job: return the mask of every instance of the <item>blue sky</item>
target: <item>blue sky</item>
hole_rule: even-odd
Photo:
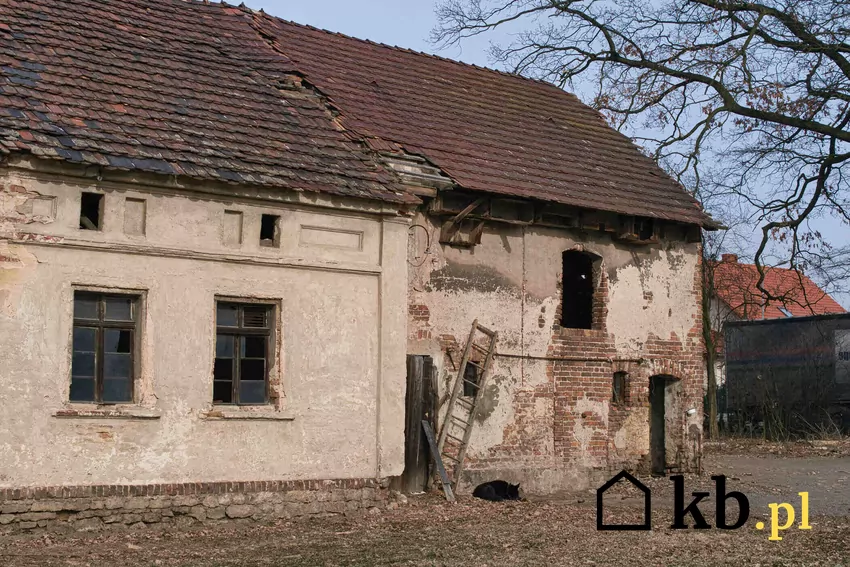
[[[465,42],[462,49],[454,48],[438,51],[429,42],[429,35],[436,22],[435,12],[436,0],[245,0],[246,5],[254,9],[262,9],[271,14],[289,20],[378,42],[436,54],[469,63],[488,65],[486,50],[490,39],[478,39]],[[228,0],[233,4],[237,0]]]
[[[439,50],[429,42],[429,35],[436,22],[435,9],[438,0],[245,0],[246,5],[254,9],[262,9],[271,14],[285,19],[382,43],[390,44],[484,66],[492,66],[488,59],[487,50],[491,41],[504,42],[510,38],[505,35],[491,34],[486,37],[471,38],[464,41],[462,45]],[[836,245],[850,243],[850,227],[833,219],[820,219],[812,223]],[[850,308],[850,293],[835,296],[845,308]],[[752,238],[748,238],[754,247],[760,236],[760,231],[753,225]]]

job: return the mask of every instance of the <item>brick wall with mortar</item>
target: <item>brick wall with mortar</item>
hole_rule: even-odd
[[[372,479],[344,479],[344,480],[194,483],[166,484],[45,487],[17,489],[0,489],[0,532],[41,528],[68,528],[82,530],[92,530],[112,525],[171,524],[182,526],[231,520],[267,522],[312,516],[354,515],[369,510],[397,507],[405,498],[388,489],[389,482]]]
[[[524,356],[496,357],[492,378],[509,377],[500,384],[492,385],[486,393],[503,406],[509,402],[505,418],[495,424],[487,416],[477,420],[466,465],[465,486],[498,477],[523,483],[537,493],[600,483],[618,469],[645,470],[649,468],[649,380],[654,375],[672,376],[675,411],[668,416],[667,465],[669,471],[694,470],[698,463],[701,439],[703,353],[700,312],[699,245],[662,244],[661,251],[678,247],[692,258],[688,263],[669,261],[671,274],[652,285],[643,281],[651,279],[652,264],[635,262],[641,272],[632,333],[644,334],[637,348],[622,347],[623,328],[614,322],[622,321],[622,301],[616,305],[621,312],[611,314],[611,277],[618,274],[617,264],[630,267],[607,242],[594,250],[593,235],[587,237],[588,248],[602,258],[602,267],[596,270],[597,283],[593,300],[594,325],[590,331],[560,327],[561,305],[560,268],[545,295],[528,292],[532,275],[523,262],[521,282],[512,277],[511,259],[525,246],[525,233],[512,239],[511,229],[489,224],[482,245],[468,255],[443,247],[428,265],[411,270],[410,307],[408,322],[409,352],[430,355],[441,364],[442,403],[448,386],[454,379],[466,334],[447,332],[446,323],[455,324],[451,312],[465,313],[470,324],[473,317],[508,338],[500,343],[499,353],[516,350],[510,318],[502,314],[513,309],[523,312],[512,325],[523,326],[527,336],[530,322],[547,334],[542,352],[527,339],[521,339]],[[664,310],[663,317],[675,318],[676,305],[670,299],[669,284],[675,281],[680,290],[680,310],[691,312],[676,332],[660,332],[644,321],[643,314]],[[625,399],[621,404],[611,403],[614,372],[627,372]],[[552,260],[569,247],[572,235],[551,233]],[[487,231],[507,243],[501,250],[488,250]],[[497,289],[485,288],[494,268],[504,276]],[[459,282],[451,289],[445,283],[444,271],[453,269]],[[470,265],[489,270],[478,277]],[[698,413],[686,418],[685,410],[694,407]],[[484,437],[495,438],[497,442],[481,443]],[[435,286],[433,273],[443,278]],[[463,271],[452,266],[463,261]],[[533,319],[535,307],[541,314]],[[455,326],[463,330],[464,320]]]

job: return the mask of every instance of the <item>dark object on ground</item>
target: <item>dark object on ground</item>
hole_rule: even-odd
[[[521,500],[519,493],[519,484],[513,485],[505,481],[495,480],[480,485],[475,488],[473,492],[473,496],[479,498],[490,501],[497,502],[505,500]]]

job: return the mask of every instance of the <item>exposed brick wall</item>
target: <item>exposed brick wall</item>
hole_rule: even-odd
[[[704,359],[699,309],[687,335],[659,337],[649,332],[637,351],[622,353],[617,351],[614,329],[607,329],[610,285],[609,275],[603,264],[596,266],[592,329],[561,328],[561,281],[557,286],[554,320],[545,357],[519,371],[520,360],[513,359],[513,370],[498,369],[508,360],[497,358],[493,374],[524,378],[511,382],[510,395],[499,391],[498,404],[510,403],[509,420],[502,428],[500,442],[490,445],[483,451],[472,451],[465,464],[466,481],[472,484],[498,476],[516,482],[528,477],[549,478],[553,476],[599,478],[621,469],[646,470],[650,464],[649,448],[650,376],[669,375],[675,387],[676,412],[668,414],[673,424],[666,436],[676,448],[673,454],[668,446],[667,464],[670,471],[695,470],[701,443],[701,426],[689,425],[683,410],[694,406],[698,412],[691,422],[701,422]],[[424,305],[420,295],[411,294],[410,325],[418,334],[427,326],[429,337],[433,334],[445,354],[442,380],[454,380],[465,338],[441,334],[445,330],[431,326],[434,305]],[[614,372],[627,372],[623,404],[615,404],[611,400]],[[685,301],[701,307],[700,269],[693,274],[693,287]],[[656,299],[652,291],[644,289],[642,298],[650,307]],[[458,292],[457,301],[473,301],[470,297]],[[555,486],[548,480],[541,480],[537,487]],[[544,328],[546,319],[541,312],[538,327]],[[484,428],[491,426],[483,419],[475,427]],[[529,372],[535,373],[533,379],[526,379]]]
[[[408,321],[408,338],[414,340],[427,340],[432,338],[431,334],[430,319],[430,311],[428,306],[419,304],[409,304]]]
[[[345,479],[341,480],[265,481],[129,485],[66,486],[0,489],[0,531],[65,526],[77,529],[94,529],[113,524],[128,524],[175,523],[183,525],[232,519],[267,521],[317,515],[355,514],[370,508],[394,507],[403,498],[388,489],[389,482],[373,479]]]

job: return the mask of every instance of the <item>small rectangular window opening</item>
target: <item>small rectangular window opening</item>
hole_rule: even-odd
[[[84,402],[109,404],[133,402],[133,384],[135,371],[138,298],[133,296],[103,294],[79,291],[74,293],[74,318],[73,327],[71,381],[69,398],[71,402]]]
[[[279,228],[280,216],[263,214],[261,218],[260,239],[260,245],[268,247],[279,247]]]
[[[593,275],[593,258],[587,254],[579,251],[565,251],[562,257],[562,303],[561,326],[566,328],[583,329],[592,329],[594,284]]]
[[[639,240],[651,240],[654,235],[654,224],[653,219],[645,218],[639,220],[638,225],[638,236]]]
[[[479,368],[473,365],[473,361],[469,361],[465,369],[463,387],[463,397],[476,397],[479,387],[480,379]]]
[[[218,302],[216,317],[216,340],[213,383],[213,403],[229,405],[263,405],[268,403],[268,385],[269,369],[273,347],[273,307],[268,305]]]
[[[627,385],[626,381],[627,379],[627,372],[615,372],[613,377],[612,398],[612,402],[617,405],[624,405]]]
[[[82,192],[81,197],[81,203],[79,228],[85,230],[101,230],[101,225],[103,198],[102,194]]]

